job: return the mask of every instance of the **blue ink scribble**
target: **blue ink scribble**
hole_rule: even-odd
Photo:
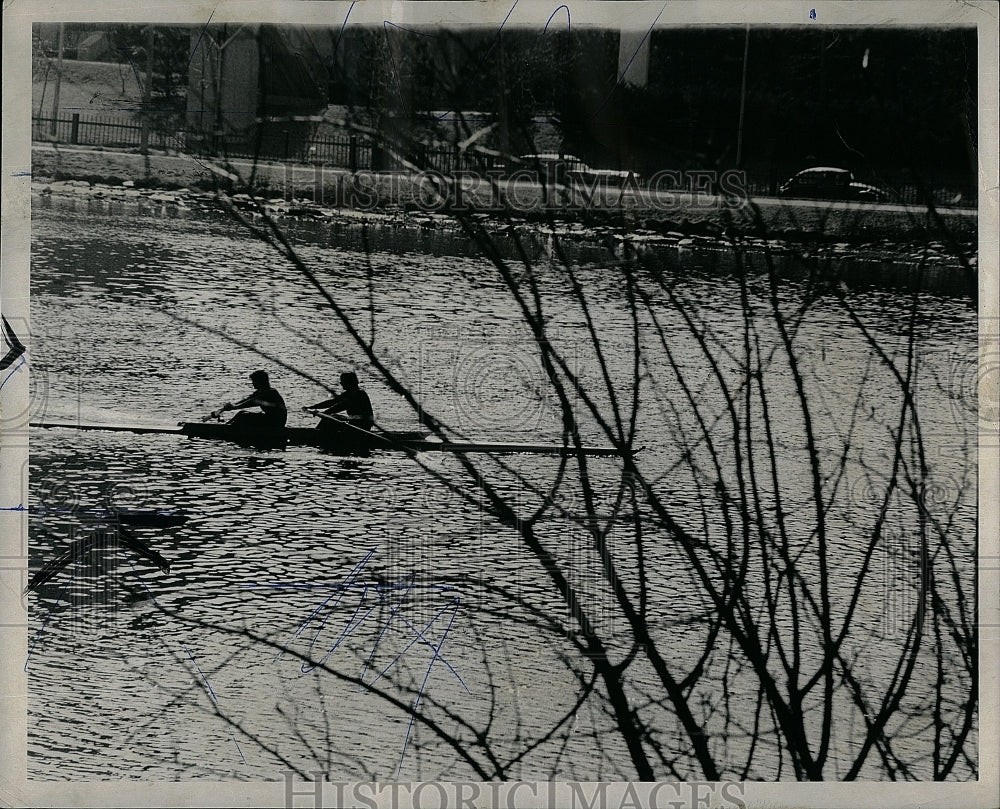
[[[23,356],[10,372],[3,380],[0,384],[0,391],[4,387],[9,380],[26,364],[25,358],[24,360]]]
[[[442,651],[461,606],[460,595],[452,595],[421,628],[417,626],[406,616],[404,608],[417,585],[412,573],[399,583],[389,583],[376,573],[377,583],[360,578],[378,550],[374,547],[338,582],[321,583],[305,582],[251,583],[243,585],[249,588],[329,589],[333,591],[317,605],[291,635],[288,645],[294,642],[313,624],[313,631],[300,670],[305,675],[321,666],[380,608],[388,607],[388,617],[378,622],[376,636],[362,666],[359,690],[372,686],[385,676],[415,647],[425,647],[431,651],[431,657],[413,703],[397,769],[397,776],[402,766],[416,714],[426,690],[435,664],[439,662],[453,675],[467,693],[472,692],[451,663],[443,657]],[[357,599],[339,634],[318,662],[312,654],[335,609],[342,604],[350,592]],[[405,629],[410,637],[406,645],[370,681],[366,681],[369,670],[375,671],[375,657],[388,631],[394,624]],[[447,623],[436,642],[429,634],[446,618]],[[430,585],[431,589],[442,592],[455,589],[445,585]],[[288,646],[273,657],[275,661],[280,660]],[[370,601],[371,594],[375,596],[374,602]]]
[[[625,78],[643,46],[651,35],[668,4],[665,2],[650,25],[645,32],[626,64],[624,68],[618,76],[615,84],[601,103],[597,108],[590,116],[589,120],[595,120],[599,114],[603,111],[620,87],[624,84]]]
[[[404,616],[397,612],[399,606],[389,608],[392,614],[390,619],[383,628],[379,640],[391,623],[391,618],[398,618],[414,635],[413,639],[379,674],[369,685],[374,684],[391,669],[400,658],[415,645],[421,642],[425,644],[434,652],[433,660],[439,659],[456,678],[466,691],[469,692],[467,685],[455,669],[443,658],[438,654],[439,646],[443,645],[444,637],[437,648],[427,638],[425,634],[445,612],[451,612],[451,617],[448,628],[445,632],[446,637],[460,605],[460,598],[455,596],[420,630],[413,626]],[[376,650],[374,646],[366,664],[366,670]]]
[[[348,9],[340,29],[333,52],[333,59],[335,60],[339,52],[341,41],[349,18],[353,9],[356,4],[357,0],[352,0],[350,7]]]
[[[23,669],[27,673],[29,662],[36,646],[40,641],[50,621],[55,614],[56,610],[62,602],[64,595],[69,585],[65,585],[60,591],[55,604],[49,609],[48,614],[40,627],[35,634],[29,647]]]
[[[514,12],[520,0],[514,0],[513,4],[507,13],[496,32],[492,40],[482,53],[483,57],[490,55],[499,43],[502,34],[507,23]],[[449,110],[435,120],[443,120],[454,112],[453,108]],[[569,12],[567,8],[567,16]]]
[[[361,562],[357,564],[341,583],[333,585],[334,592],[323,601],[296,630],[290,641],[296,640],[310,623],[337,594],[337,597],[332,606],[337,606],[343,599],[346,592],[350,589],[353,582],[375,554],[375,549],[372,549]],[[330,614],[323,620],[313,637],[309,647],[309,652],[311,652]],[[341,637],[323,660],[318,665],[323,664],[346,636],[342,633]],[[315,666],[307,667],[307,663],[303,662],[301,669],[304,674],[310,672]],[[275,655],[274,661],[278,661],[285,652],[281,651]]]
[[[48,613],[31,640],[23,668],[26,673],[36,646],[40,643],[51,620],[55,616],[60,605],[65,604],[69,605],[70,601],[65,599],[66,593],[70,586],[66,584],[60,591],[54,605],[48,608]],[[186,645],[181,645],[204,684],[206,692],[217,710],[221,713],[221,706],[217,695],[210,682],[193,655]],[[125,559],[142,588],[153,604],[163,611],[162,606],[136,566],[134,561],[130,555],[124,554]],[[246,764],[246,759],[232,729],[230,729],[230,734],[242,761]],[[136,559],[142,555],[137,553]]]
[[[194,656],[188,648],[184,646],[184,650],[187,654],[191,662],[194,666],[205,685],[207,692],[217,711],[221,711],[221,706],[217,696],[210,682],[198,664]],[[230,734],[244,764],[247,763],[245,757],[232,729],[230,729]]]
[[[494,44],[495,45],[510,18],[514,12],[520,0],[515,0],[498,29],[492,45],[490,46],[491,50]]]
[[[388,47],[392,72],[395,82],[401,109],[406,109],[406,100],[403,94],[399,72],[393,47]],[[387,45],[389,45],[389,30],[390,26],[395,29],[427,38],[440,38],[439,35],[426,33],[417,29],[407,28],[387,20],[383,20],[383,31]]]
[[[547,33],[549,26],[554,18],[561,10],[565,10],[567,16],[566,25],[566,31],[571,33],[571,16],[569,7],[564,4],[557,7],[552,13],[544,26],[543,33]]]
[[[191,652],[186,645],[182,646],[204,683],[207,693],[215,706],[217,712],[221,713],[221,707],[218,698],[207,677],[203,672]],[[133,572],[153,604],[162,610],[162,607],[130,557],[125,556]],[[247,763],[245,757],[231,727],[230,734],[244,764]]]
[[[14,361],[26,352],[26,346],[21,342],[4,316],[0,316],[0,321],[2,321],[2,325],[4,340],[9,349],[5,356],[0,361],[0,370],[3,370],[10,366]]]
[[[184,645],[184,650],[202,679],[206,687],[208,695],[217,708],[219,706],[219,701],[208,679],[201,669],[190,650]]]
[[[187,65],[189,67],[194,57],[197,52],[202,40],[206,33],[211,20],[214,16],[215,9],[213,9],[208,19],[202,28],[195,44],[188,59]]]
[[[422,683],[415,699],[397,768],[396,774],[397,778],[400,773],[409,739],[412,732],[415,716],[428,682],[434,664],[439,658],[453,672],[465,689],[470,690],[450,665],[440,657],[440,651],[452,627],[461,600],[456,598],[452,601],[453,609],[447,626],[437,646],[430,645],[421,632],[421,637],[430,647],[434,653],[428,666]],[[441,612],[426,626],[425,630],[435,623]]]

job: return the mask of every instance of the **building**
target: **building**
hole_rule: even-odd
[[[329,38],[311,36],[307,29],[258,25],[221,25],[191,30],[191,58],[188,70],[187,125],[189,148],[199,144],[211,151],[223,153],[228,149],[244,151],[250,148],[276,157],[296,155],[304,148],[326,109],[330,58],[317,43]]]

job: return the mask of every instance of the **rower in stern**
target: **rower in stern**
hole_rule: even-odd
[[[328,416],[321,419],[316,429],[326,432],[342,432],[353,427],[367,431],[371,430],[374,425],[374,417],[372,405],[369,396],[360,386],[357,375],[353,372],[345,372],[340,375],[340,382],[344,390],[336,397],[322,401],[303,410],[321,410]],[[340,423],[347,421],[347,425]]]

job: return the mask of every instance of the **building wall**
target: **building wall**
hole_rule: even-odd
[[[642,31],[620,30],[618,79],[626,84],[639,87],[646,87],[648,83],[650,54],[650,32]]]
[[[192,29],[192,55],[189,68],[187,123],[189,133],[252,137],[259,112],[259,51],[255,26],[220,26],[206,29]]]

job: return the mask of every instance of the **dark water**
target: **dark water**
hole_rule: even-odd
[[[544,734],[572,709],[578,691],[569,642],[534,624],[527,606],[565,620],[565,609],[534,557],[477,504],[481,494],[456,458],[374,453],[368,458],[340,458],[304,448],[262,452],[162,435],[36,429],[31,436],[32,536],[32,569],[93,528],[94,516],[79,512],[102,504],[183,509],[191,520],[179,529],[137,531],[172,563],[168,574],[118,547],[88,552],[31,599],[29,767],[36,778],[279,778],[288,767],[326,770],[332,778],[459,778],[473,775],[458,753],[398,709],[421,699],[486,730],[491,744],[511,755]],[[327,395],[295,368],[331,385],[340,371],[356,365],[385,427],[414,428],[415,414],[373,373],[345,327],[297,270],[229,219],[206,215],[171,216],[110,205],[35,201],[32,246],[32,416],[110,423],[191,421],[248,390],[247,373],[263,366],[290,406],[290,423],[309,423],[297,409]],[[426,408],[458,434],[485,440],[559,440],[561,418],[530,337],[495,271],[464,236],[290,224],[296,248],[362,336]],[[839,485],[843,507],[832,511],[830,532],[839,545],[830,579],[833,594],[850,592],[860,550],[857,539],[877,511],[876,485],[858,470],[884,456],[900,398],[841,308],[821,299],[797,327],[802,371],[810,387],[819,449],[833,470],[852,412],[858,463]],[[933,482],[964,574],[972,576],[975,548],[975,317],[965,300],[925,292],[915,327],[922,425]],[[696,484],[682,459],[685,440],[697,432],[647,313],[640,322],[649,364],[643,370],[639,466],[654,478],[680,522],[698,532],[704,523]],[[588,702],[567,726],[508,769],[507,777],[618,781],[635,777],[606,717]],[[675,288],[720,359],[720,374],[735,381],[744,331],[739,289],[718,254],[675,253],[660,263],[684,272]],[[613,257],[595,250],[573,254],[616,390],[627,394],[632,378],[632,324]],[[648,613],[677,656],[696,655],[706,604],[676,547],[651,541],[646,564],[657,573]],[[602,405],[607,398],[584,314],[569,302],[566,282],[539,239],[528,247],[538,267],[551,340]],[[783,473],[803,486],[786,504],[790,526],[809,532],[808,469],[792,380],[774,361],[776,435]],[[680,370],[709,418],[725,415],[713,376],[690,329],[663,291],[652,306]],[[895,609],[913,593],[897,567],[885,566],[861,602],[862,649],[873,636],[891,640],[867,652],[871,672],[883,671],[892,659]],[[913,293],[874,285],[853,290],[852,302],[886,351],[905,358]],[[558,473],[556,460],[513,455],[506,470],[477,458],[504,495],[525,504]],[[581,533],[553,521],[547,535],[585,590],[600,591],[601,572]],[[590,462],[600,511],[611,509],[619,460]],[[626,580],[634,579],[637,559],[626,529],[614,529],[611,546]],[[754,701],[740,677],[719,667],[714,684],[728,677],[735,705]],[[850,755],[853,730],[839,727],[835,754]],[[762,316],[759,335],[765,348],[778,345],[778,335]],[[766,284],[750,290],[752,306],[766,314]],[[777,765],[764,757],[751,775],[774,779]],[[794,308],[802,287],[789,281],[781,304]],[[586,441],[607,443],[595,424],[583,418]],[[601,616],[611,638],[618,635],[612,610]],[[295,652],[338,673],[310,670]],[[454,720],[446,730],[468,740],[470,732]]]

